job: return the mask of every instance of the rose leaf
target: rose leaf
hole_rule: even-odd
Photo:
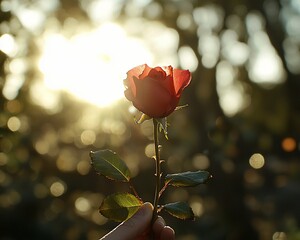
[[[191,208],[187,203],[183,202],[177,202],[173,203],[166,204],[163,206],[163,210],[167,211],[169,214],[173,216],[183,220],[187,220],[189,219],[194,220],[195,217],[193,212]]]
[[[134,214],[135,214],[142,204],[141,200],[134,196],[134,195],[127,193],[117,193],[108,196],[104,199],[99,209],[99,212],[105,217],[109,219],[117,222],[121,222],[129,218]]]
[[[94,152],[90,152],[91,161],[92,165],[97,172],[102,175],[112,180],[127,182],[130,180],[130,172],[128,168],[124,162],[120,158],[116,153],[110,150],[106,149],[107,150],[101,150]]]
[[[198,170],[200,171],[190,172],[191,171],[173,174],[167,174],[164,181],[170,185],[177,187],[190,187],[197,186],[197,185],[205,183],[211,176],[209,172]]]

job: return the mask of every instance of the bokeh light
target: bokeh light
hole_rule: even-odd
[[[17,45],[15,41],[15,40],[12,35],[8,34],[3,34],[0,38],[0,50],[9,56],[13,57],[16,54],[17,50]]]
[[[255,153],[250,157],[249,162],[250,166],[254,168],[254,169],[258,169],[262,168],[265,164],[265,159],[262,154],[256,153]]]
[[[294,138],[290,137],[286,137],[288,138],[284,138],[281,143],[283,150],[287,152],[291,152],[295,150],[297,146],[297,144]]]
[[[83,214],[88,212],[91,208],[91,206],[89,200],[83,197],[78,197],[80,198],[77,198],[75,202],[75,206],[76,210],[77,210],[81,213],[83,213]]]
[[[205,170],[203,169],[208,169],[210,165],[210,162],[207,156],[202,154],[198,154],[194,156],[192,161],[193,165],[196,169],[200,169]]]
[[[8,128],[12,131],[15,132],[19,130],[21,126],[21,122],[20,119],[14,116],[14,117],[9,118],[8,122],[7,123]]]
[[[203,200],[200,198],[194,197],[196,198],[192,198],[190,205],[195,215],[195,216],[200,217],[204,212]]]
[[[64,194],[66,190],[66,186],[65,183],[60,180],[58,181],[56,181],[51,184],[50,188],[50,192],[53,196],[58,197]]]

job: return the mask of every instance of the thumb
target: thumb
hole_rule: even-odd
[[[136,213],[129,219],[125,221],[119,225],[107,235],[102,238],[102,240],[131,240],[136,238],[143,234],[147,229],[151,223],[151,221],[153,213],[153,207],[151,203],[144,203]]]

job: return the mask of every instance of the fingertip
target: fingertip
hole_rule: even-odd
[[[141,206],[135,214],[129,219],[126,222],[134,221],[135,223],[136,221],[140,224],[146,225],[146,224],[150,223],[153,213],[153,205],[151,203],[147,202],[141,205]]]
[[[161,239],[168,240],[175,240],[175,232],[171,227],[167,226],[165,226],[162,231],[161,234]]]
[[[136,214],[136,215],[140,215],[140,214],[144,216],[148,216],[151,220],[153,213],[153,209],[154,209],[152,204],[148,202],[147,202],[143,204],[140,208]]]
[[[153,231],[155,235],[160,235],[161,232],[165,226],[165,222],[164,219],[160,216],[159,215],[153,225]]]

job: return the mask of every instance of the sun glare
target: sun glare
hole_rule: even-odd
[[[62,34],[56,33],[44,33],[42,46],[43,44],[42,54],[39,60],[38,65],[39,69],[43,75],[45,85],[52,90],[62,90],[70,93],[80,99],[99,106],[107,106],[122,98],[124,89],[122,81],[126,76],[126,72],[131,68],[140,64],[152,62],[152,55],[141,39],[128,36],[121,26],[111,23],[107,23],[94,30],[87,32],[83,32],[68,38]]]

